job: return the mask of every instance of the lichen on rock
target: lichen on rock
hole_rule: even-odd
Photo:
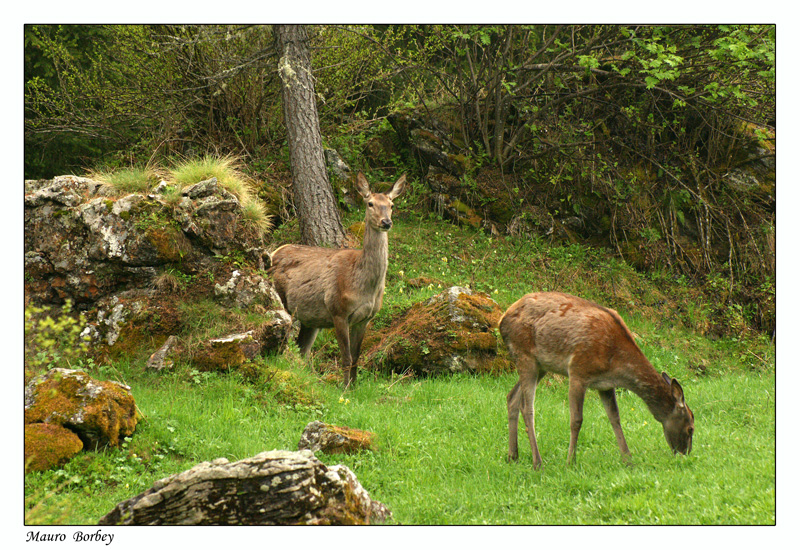
[[[155,482],[150,489],[117,505],[99,521],[101,525],[350,525],[383,523],[392,516],[383,504],[373,501],[347,466],[338,465],[329,467],[320,462],[311,451],[269,451],[235,462],[222,458],[198,464],[190,469]]]
[[[366,450],[370,451],[374,449],[377,436],[373,432],[324,423],[320,421],[313,421],[306,426],[298,444],[298,450],[310,450],[314,452],[320,451],[330,454],[351,453]]]

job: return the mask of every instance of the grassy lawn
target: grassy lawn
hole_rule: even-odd
[[[658,425],[637,396],[623,391],[619,398],[625,432],[634,457],[630,467],[621,462],[611,430],[598,398],[592,392],[587,400],[576,465],[565,466],[568,437],[567,385],[560,380],[543,383],[537,395],[537,430],[544,463],[542,470],[533,470],[523,432],[519,463],[506,463],[507,437],[505,394],[515,381],[514,375],[487,377],[458,376],[448,380],[422,380],[393,383],[388,378],[364,376],[357,389],[342,397],[336,385],[326,384],[314,388],[324,405],[320,409],[262,405],[248,386],[235,377],[214,377],[197,385],[178,380],[128,379],[146,419],[125,449],[84,454],[61,470],[26,476],[30,494],[46,496],[29,520],[47,523],[93,524],[117,503],[146,489],[157,479],[222,455],[234,461],[270,449],[295,449],[304,425],[314,419],[369,430],[379,434],[379,452],[319,457],[324,463],[346,463],[373,497],[389,506],[399,524],[633,524],[710,525],[771,524],[775,522],[775,376],[767,374],[731,374],[686,382],[687,400],[698,418],[692,455],[673,457]]]
[[[589,248],[574,246],[551,247],[537,240],[491,239],[483,234],[417,216],[400,217],[390,239],[391,254],[385,306],[374,323],[383,324],[406,307],[455,283],[490,293],[504,308],[531,289],[562,290],[582,295],[618,309],[638,338],[642,349],[658,370],[665,370],[681,382],[697,422],[692,455],[673,457],[659,425],[634,393],[618,393],[623,428],[634,457],[630,466],[621,461],[611,428],[595,392],[587,394],[576,465],[565,465],[569,436],[566,381],[545,377],[537,392],[536,429],[544,463],[541,470],[532,470],[530,450],[520,421],[520,462],[508,464],[505,396],[516,380],[516,374],[404,380],[362,371],[357,388],[343,395],[337,384],[316,373],[329,367],[337,346],[331,335],[323,333],[315,347],[314,370],[290,351],[281,356],[263,358],[261,366],[290,372],[289,387],[255,385],[238,374],[203,374],[181,364],[171,373],[149,374],[136,360],[98,366],[91,374],[128,383],[145,419],[121,449],[82,453],[63,468],[25,475],[26,524],[94,524],[116,504],[151,487],[154,481],[214,458],[242,459],[273,448],[295,450],[306,423],[316,420],[372,431],[378,434],[379,450],[350,456],[317,454],[325,464],[345,463],[374,498],[390,507],[396,523],[406,525],[546,524],[551,525],[773,525],[776,520],[776,393],[774,345],[763,339],[706,339],[692,330],[710,307],[695,297],[690,288],[637,274],[625,264]],[[422,288],[408,282],[423,275],[434,281]],[[279,395],[304,395],[304,399],[273,399]]]

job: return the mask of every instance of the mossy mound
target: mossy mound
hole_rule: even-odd
[[[57,424],[39,423],[25,425],[25,447],[24,452],[26,473],[33,471],[41,471],[61,466],[83,449],[83,442],[74,432]]]
[[[86,448],[93,449],[109,446],[116,447],[123,438],[133,434],[139,419],[134,399],[128,387],[115,382],[94,380],[82,371],[56,368],[32,380],[25,389],[25,424],[46,423],[64,426],[77,434]]]
[[[475,293],[462,287],[453,287],[423,303],[415,304],[387,327],[369,334],[365,344],[364,365],[381,371],[402,373],[411,372],[417,375],[436,376],[461,372],[476,373],[498,373],[512,370],[513,366],[507,356],[496,328],[504,311],[485,293]]]

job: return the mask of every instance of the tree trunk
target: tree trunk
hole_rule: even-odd
[[[345,234],[327,174],[322,145],[308,45],[308,37],[305,27],[301,25],[274,25],[274,31],[278,50],[281,56],[279,61],[278,70],[282,83],[282,103],[290,153],[294,202],[298,212],[303,243],[318,246],[341,246],[344,241]]]

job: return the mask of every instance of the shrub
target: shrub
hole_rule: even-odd
[[[59,367],[72,368],[72,364],[80,359],[86,353],[88,337],[82,337],[81,333],[86,324],[85,316],[81,314],[76,317],[71,314],[72,304],[70,300],[66,300],[57,315],[51,315],[45,308],[34,306],[25,307],[25,353],[26,377],[31,376],[39,371]]]

